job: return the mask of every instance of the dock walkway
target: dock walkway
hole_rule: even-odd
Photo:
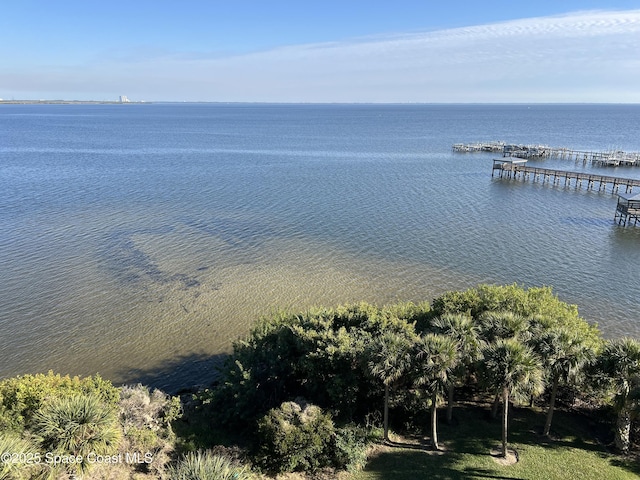
[[[613,193],[617,193],[620,186],[625,187],[625,192],[630,193],[634,187],[640,187],[640,179],[635,179],[612,176],[601,175],[592,173],[560,170],[526,166],[526,160],[521,159],[515,160],[503,159],[493,159],[492,178],[497,170],[501,178],[505,176],[508,178],[520,178],[524,180],[532,179],[534,181],[540,180],[544,183],[547,182],[555,184],[560,184],[563,180],[565,186],[569,186],[573,180],[576,188],[581,187],[584,183],[589,190],[595,188],[595,184],[598,184],[598,191],[606,191],[607,186],[610,185]]]

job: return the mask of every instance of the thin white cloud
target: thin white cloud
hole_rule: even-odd
[[[592,11],[413,34],[357,39],[353,41],[290,46],[238,56],[205,58],[200,54],[158,57],[123,63],[116,62],[77,69],[73,67],[38,74],[38,78],[30,78],[29,72],[15,72],[20,84],[41,91],[80,91],[124,93],[131,97],[150,99],[230,101],[337,102],[519,102],[538,101],[561,102],[640,102],[640,10],[627,11]],[[0,92],[11,82],[7,75],[0,75]]]

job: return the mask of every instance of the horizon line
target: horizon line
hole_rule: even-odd
[[[80,104],[84,103],[97,104],[139,105],[142,104],[223,104],[266,105],[640,105],[640,102],[573,102],[569,101],[565,102],[520,101],[506,102],[395,102],[323,102],[301,101],[297,102],[293,101],[288,102],[282,101],[229,101],[219,100],[215,101],[169,100],[130,100],[127,102],[122,102],[118,100],[97,100],[59,99],[0,99],[0,104]]]

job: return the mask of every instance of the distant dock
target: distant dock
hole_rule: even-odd
[[[452,150],[457,153],[477,153],[481,152],[502,153],[503,157],[514,157],[522,159],[549,158],[556,158],[576,161],[574,162],[591,163],[600,166],[640,166],[640,152],[626,152],[618,150],[612,151],[595,151],[579,150],[562,147],[554,147],[543,145],[526,145],[512,144],[496,141],[464,144],[460,143],[452,145]]]
[[[488,152],[495,153],[499,152],[503,152],[504,147],[507,145],[505,142],[491,142],[469,143],[465,144],[461,143],[454,144],[452,147],[452,151],[459,153],[467,153]]]

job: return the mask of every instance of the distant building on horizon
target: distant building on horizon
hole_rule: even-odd
[[[122,103],[129,103],[130,101],[127,96],[123,95],[119,96],[119,102]]]

